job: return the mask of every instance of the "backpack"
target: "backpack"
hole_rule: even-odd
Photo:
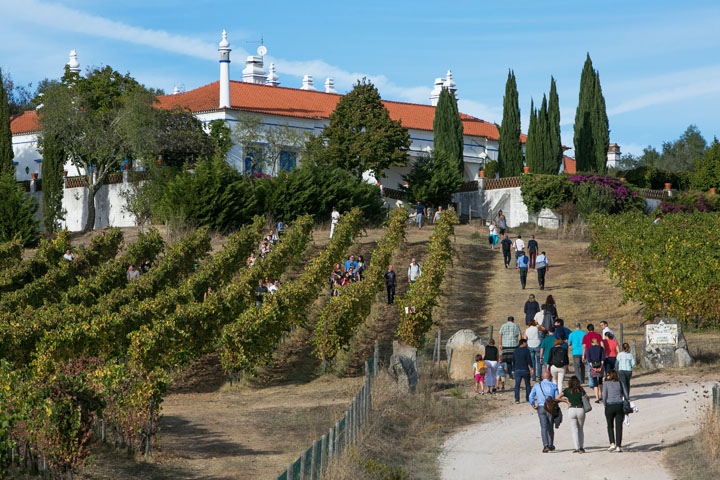
[[[554,347],[551,353],[551,364],[556,367],[559,368],[565,367],[567,363],[565,356],[565,352],[564,347],[560,346],[558,347]]]
[[[481,375],[485,375],[487,372],[487,367],[485,361],[481,360],[477,362],[476,361],[476,366],[477,374]]]
[[[543,310],[543,315],[542,326],[545,330],[545,332],[549,332],[549,330],[554,324],[554,318],[552,314],[552,313],[547,310]]]

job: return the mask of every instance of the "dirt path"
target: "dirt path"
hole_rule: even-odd
[[[492,422],[474,426],[450,438],[444,445],[444,452],[440,459],[442,478],[455,480],[485,478],[537,478],[550,475],[554,477],[579,474],[585,479],[625,479],[650,478],[657,480],[672,478],[671,473],[662,466],[662,448],[693,434],[696,429],[694,418],[707,383],[688,383],[692,379],[676,378],[670,383],[666,374],[653,374],[634,379],[632,391],[634,400],[640,411],[631,416],[630,423],[623,431],[623,453],[607,452],[608,438],[602,405],[593,404],[593,410],[587,414],[584,428],[586,455],[573,454],[573,442],[569,426],[565,421],[555,433],[556,451],[543,455],[537,414],[528,404],[508,405],[504,416]],[[696,407],[686,408],[689,401]],[[491,440],[492,448],[486,448]]]

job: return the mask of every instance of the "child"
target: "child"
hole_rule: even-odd
[[[497,376],[497,387],[502,391],[504,391],[505,387],[505,363],[500,362],[498,363]]]
[[[487,367],[480,354],[475,355],[475,362],[473,366],[475,381],[475,393],[479,393],[478,391],[478,387],[481,386],[481,390],[480,394],[484,395],[485,391],[484,384],[484,377],[487,371]]]

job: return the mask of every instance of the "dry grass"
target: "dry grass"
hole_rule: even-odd
[[[437,459],[443,442],[448,434],[460,427],[477,421],[499,408],[500,399],[489,395],[485,396],[452,395],[451,391],[458,386],[464,391],[468,390],[467,385],[450,383],[443,379],[430,379],[426,372],[421,377],[417,395],[403,394],[387,374],[381,373],[373,387],[373,409],[372,418],[359,443],[351,450],[350,455],[344,456],[328,478],[334,480],[380,479],[384,480],[407,479],[434,479],[438,477]]]
[[[677,478],[688,478],[696,480],[716,480],[720,471],[720,412],[708,408],[700,423],[698,431],[695,435],[667,449],[665,453],[665,462],[669,469],[674,472]]]

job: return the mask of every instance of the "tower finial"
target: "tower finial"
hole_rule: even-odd
[[[229,74],[230,54],[231,50],[227,38],[227,32],[223,28],[222,36],[222,40],[220,41],[218,50],[219,52],[220,72],[219,90],[219,108],[230,108],[230,91]]]
[[[328,77],[325,82],[325,93],[331,93],[336,94],[337,92],[335,89],[334,85],[334,81],[332,78]]]
[[[279,78],[276,72],[276,68],[274,63],[271,63],[269,67],[269,71],[265,84],[269,86],[276,86],[280,85]]]
[[[67,64],[69,68],[70,71],[74,73],[78,73],[81,71],[79,63],[77,57],[77,53],[75,49],[73,49],[72,51],[71,49],[69,56],[69,60]]]
[[[448,89],[448,90],[451,94],[455,94],[456,90],[457,90],[456,85],[453,79],[452,71],[449,69],[446,74],[446,78],[443,84],[443,87]]]

